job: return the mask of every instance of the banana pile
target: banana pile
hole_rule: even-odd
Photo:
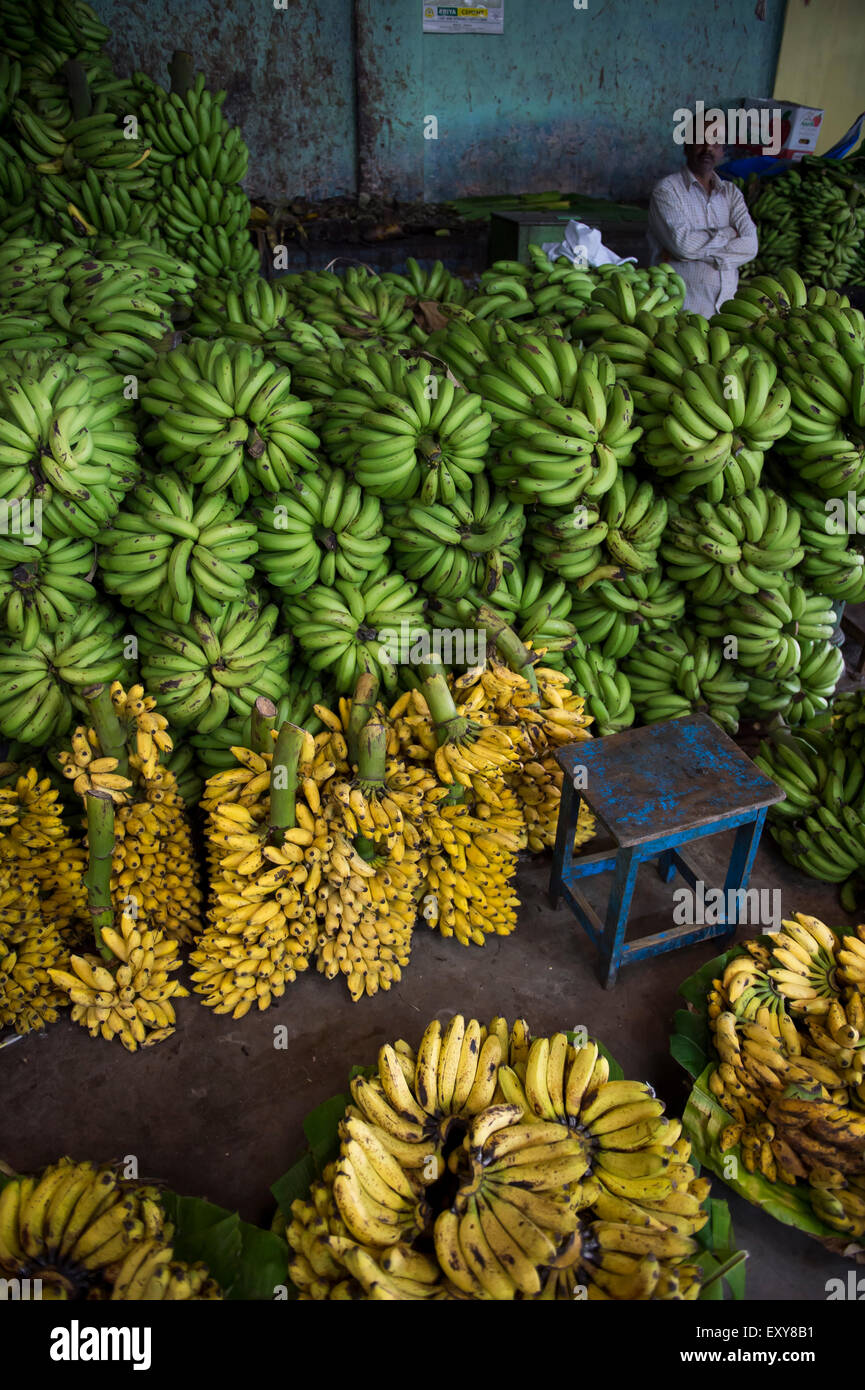
[[[43,1028],[58,1018],[58,1010],[68,1002],[48,973],[50,968],[61,968],[67,963],[77,924],[85,905],[83,878],[84,858],[82,847],[73,839],[63,820],[56,790],[32,768],[23,773],[11,773],[10,784],[0,788],[0,1027],[9,1027],[19,1034]]]
[[[710,1026],[718,1060],[708,1084],[732,1119],[718,1137],[721,1151],[737,1150],[746,1169],[790,1186],[806,1181],[808,1197],[816,1215],[832,1228],[858,1237],[865,1232],[865,928],[843,937],[814,917],[798,913],[773,936],[746,943],[745,952],[732,958],[708,995]]]
[[[392,541],[393,558],[407,579],[419,582],[429,594],[447,600],[464,598],[472,589],[485,593],[495,593],[503,579],[506,565],[513,566],[518,561],[525,519],[523,506],[510,502],[506,493],[492,489],[484,473],[473,477],[470,491],[456,496],[450,504],[434,503],[424,506],[414,503],[389,505],[385,533]]]
[[[680,1123],[663,1117],[663,1105],[643,1082],[609,1081],[609,1065],[593,1041],[575,1048],[564,1033],[532,1039],[526,1021],[495,1018],[486,1026],[457,1014],[445,1027],[436,1019],[426,1028],[416,1053],[404,1039],[381,1047],[375,1074],[351,1081],[351,1101],[340,1123],[340,1154],[312,1187],[308,1201],[296,1200],[285,1233],[294,1255],[288,1271],[302,1299],[595,1300],[696,1299],[701,1289],[695,1235],[706,1224],[709,1183],[697,1177]]]
[[[158,1188],[122,1179],[111,1165],[63,1158],[35,1174],[9,1177],[0,1191],[0,1270],[5,1278],[41,1280],[41,1299],[56,1301],[96,1300],[135,1301],[222,1299],[221,1290],[203,1263],[189,1264],[176,1258],[172,1245],[173,1228],[166,1218]]]
[[[405,295],[393,282],[389,283],[366,266],[349,264],[341,276],[330,270],[287,276],[286,283],[290,294],[307,319],[334,329],[340,337],[365,341],[382,340],[393,348],[411,346],[410,330],[414,322],[414,316]]]
[[[795,867],[817,879],[841,885],[841,902],[847,911],[856,911],[865,877],[865,771],[860,740],[855,736],[862,709],[857,691],[838,698],[843,704],[836,723],[828,730],[800,726],[794,733],[778,729],[762,742],[754,762],[785,791],[785,800],[771,807],[768,818],[770,831],[785,858]]]
[[[758,226],[759,252],[748,272],[774,274],[778,265],[794,266],[803,277],[835,290],[843,283],[860,283],[856,274],[861,271],[863,238],[865,234],[865,191],[860,171],[849,167],[852,162],[808,155],[780,175],[767,180],[750,179],[744,190],[752,217]]]

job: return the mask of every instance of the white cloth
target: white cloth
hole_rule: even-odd
[[[738,267],[756,258],[758,247],[757,233],[742,193],[734,184],[713,174],[709,195],[688,167],[659,181],[653,190],[649,206],[648,235],[652,264],[667,260],[682,277],[686,285],[685,310],[709,317],[719,309],[721,304],[735,295],[738,283]]]
[[[569,220],[561,243],[543,243],[542,248],[552,262],[562,255],[570,260],[577,268],[582,269],[608,264],[621,264],[626,259],[632,260],[636,258],[621,258],[603,244],[600,230],[575,220]]]

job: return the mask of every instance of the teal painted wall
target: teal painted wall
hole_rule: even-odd
[[[361,187],[405,199],[437,200],[465,193],[524,192],[557,187],[601,196],[632,197],[648,193],[654,180],[682,162],[672,141],[673,111],[698,99],[726,105],[731,94],[771,94],[784,19],[784,0],[768,0],[766,21],[755,19],[755,0],[593,0],[577,11],[570,0],[505,0],[504,36],[422,35],[421,0],[283,0],[285,9],[275,9],[271,0],[98,0],[95,8],[114,31],[112,49],[124,71],[137,64],[162,75],[173,47],[186,47],[229,96],[225,107],[242,125],[252,152],[248,189],[275,198],[354,191],[360,154]],[[362,80],[363,113],[359,150],[355,95],[355,23]],[[438,118],[438,140],[424,140],[423,121],[429,114]]]

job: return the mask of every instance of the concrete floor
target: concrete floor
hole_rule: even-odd
[[[136,1154],[141,1174],[159,1178],[182,1193],[200,1194],[255,1221],[268,1224],[274,1207],[268,1188],[303,1149],[302,1120],[311,1108],[343,1087],[351,1063],[373,1061],[382,1042],[404,1036],[415,1045],[432,1016],[524,1016],[538,1033],[582,1024],[602,1038],[629,1076],[650,1080],[672,1113],[682,1114],[688,1080],[669,1054],[669,1032],[679,984],[718,951],[710,942],[624,969],[613,992],[602,989],[594,972],[594,950],[566,910],[551,911],[546,894],[550,860],[546,857],[521,867],[519,888],[522,905],[518,930],[509,938],[491,938],[485,947],[465,949],[420,927],[415,934],[412,960],[399,987],[353,1006],[343,985],[311,973],[300,978],[276,1007],[237,1022],[216,1016],[193,997],[180,1002],[177,1034],[156,1048],[129,1055],[117,1044],[95,1041],[66,1018],[41,1036],[17,1042],[0,1053],[0,1157],[20,1171],[35,1168],[65,1153],[104,1159]],[[748,1294],[751,1299],[823,1300],[827,1279],[845,1274],[850,1264],[730,1194],[737,1244],[748,1251]],[[765,836],[751,880],[753,887],[781,887],[783,916],[803,910],[836,924],[849,920],[838,905],[836,891],[790,871]],[[641,869],[630,935],[669,926],[672,885],[663,886],[653,868]],[[695,858],[708,884],[722,883],[728,858],[725,836],[705,841]],[[274,1050],[274,1026],[288,1027],[290,1050]],[[591,895],[597,904],[603,881],[595,878]]]

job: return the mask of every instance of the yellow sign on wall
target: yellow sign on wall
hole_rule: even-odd
[[[503,34],[503,0],[498,3],[478,6],[427,4],[423,4],[423,33],[431,33],[469,34],[473,33],[490,34]]]

